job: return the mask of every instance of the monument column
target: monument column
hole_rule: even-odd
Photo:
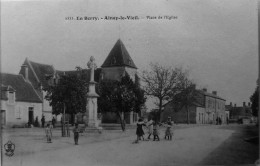
[[[91,70],[90,74],[89,91],[87,94],[87,100],[86,117],[87,122],[86,122],[89,127],[98,127],[99,125],[97,118],[97,97],[99,97],[99,96],[95,91],[95,86],[96,82],[94,80],[94,71],[97,67],[96,68],[95,60],[93,56],[92,57],[91,55],[90,60],[87,64],[87,65],[90,69]]]

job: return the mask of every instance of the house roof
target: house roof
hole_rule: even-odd
[[[50,65],[42,64],[30,61],[29,62],[31,65],[40,82],[43,87],[47,87],[48,85],[48,79],[47,81],[46,76],[51,75],[52,75],[56,72],[55,71],[52,65]]]
[[[137,68],[129,54],[125,47],[123,43],[119,38],[110,52],[108,56],[104,62],[101,67],[111,67],[122,66],[126,66],[137,69]]]
[[[15,91],[16,93],[16,101],[30,102],[41,103],[42,103],[42,101],[40,97],[37,94],[32,85],[28,82],[26,82],[22,75],[9,74],[5,73],[1,73],[1,79],[2,83],[1,90],[7,90],[6,86],[7,87],[11,86]]]
[[[8,91],[9,87],[10,86],[6,86],[2,84],[1,85],[1,100],[8,100],[7,95],[8,94],[4,92]]]
[[[60,76],[65,74],[66,75],[79,75],[80,73],[81,72],[76,70],[68,71],[64,71],[56,70],[57,74],[60,75]],[[94,81],[99,82],[100,76],[102,70],[101,68],[97,68],[94,72]],[[91,73],[90,69],[83,69],[83,71],[86,77],[87,77],[87,81],[90,81],[90,71]]]
[[[207,96],[208,96],[222,100],[226,101],[226,100],[214,94],[206,92],[202,90],[196,90],[199,92]]]
[[[40,91],[40,86],[47,87],[48,85],[48,79],[47,81],[46,77],[54,74],[55,72],[55,70],[53,66],[51,65],[43,64],[27,60],[29,59],[27,58],[26,58],[23,65],[26,65],[28,68],[28,76],[30,81],[34,87],[35,89],[39,89]],[[23,75],[22,68],[19,73]]]
[[[24,65],[28,66],[29,70],[28,68],[29,77],[28,75],[30,81],[34,87],[37,93],[41,96],[40,90],[40,85],[44,86],[43,87],[43,88],[47,88],[49,85],[50,84],[49,79],[55,75],[57,76],[55,77],[59,77],[65,74],[66,75],[76,75],[80,74],[80,71],[75,70],[67,71],[55,70],[55,68],[51,65],[43,64],[31,61],[30,61],[26,58]],[[94,73],[94,81],[99,82],[101,71],[102,73],[102,69],[101,68],[97,68]],[[83,70],[88,81],[90,81],[90,69],[83,69]],[[22,70],[20,70],[20,74],[22,74]]]

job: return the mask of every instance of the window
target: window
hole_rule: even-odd
[[[22,115],[22,108],[20,106],[19,108],[15,110],[15,115],[16,119],[21,119]]]
[[[10,104],[14,104],[15,102],[15,92],[9,92],[8,95],[8,99]]]

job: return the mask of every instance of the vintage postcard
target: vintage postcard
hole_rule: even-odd
[[[137,166],[204,165],[259,165],[259,122],[258,118],[259,106],[259,77],[258,73],[259,51],[259,9],[257,0],[75,0],[1,0],[1,149],[1,165],[6,166]]]

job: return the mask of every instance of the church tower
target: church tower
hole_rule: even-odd
[[[104,62],[101,67],[102,68],[102,72],[101,75],[102,79],[119,80],[126,74],[128,74],[133,81],[135,81],[137,72],[137,68],[129,54],[125,47],[123,43],[119,38],[118,40],[110,52],[108,56]]]

